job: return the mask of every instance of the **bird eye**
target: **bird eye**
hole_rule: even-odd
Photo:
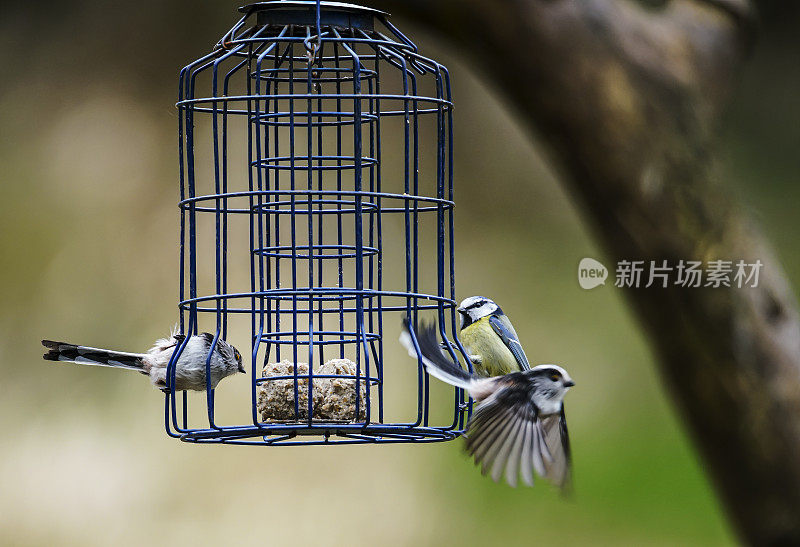
[[[238,361],[242,360],[241,359],[241,356],[238,350],[234,350],[235,359]]]
[[[560,375],[555,373],[554,373],[549,376],[549,377],[552,381],[556,382],[560,380]]]

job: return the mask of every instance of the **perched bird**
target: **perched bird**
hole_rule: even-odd
[[[169,338],[159,339],[147,353],[142,354],[113,351],[47,340],[43,340],[42,344],[50,350],[42,356],[46,360],[119,368],[136,371],[149,376],[154,386],[166,391],[167,385],[167,367],[176,345],[182,344],[187,336],[174,333]],[[206,390],[206,363],[215,335],[208,333],[201,333],[190,338],[176,363],[175,372],[175,391],[192,390],[202,391]],[[238,372],[245,373],[240,352],[224,340],[218,339],[210,359],[211,385],[212,390],[224,378]]]
[[[421,360],[429,374],[449,384],[466,390],[479,404],[467,425],[466,450],[480,466],[484,475],[489,473],[496,482],[504,475],[509,485],[516,487],[519,475],[527,486],[532,486],[534,482],[533,470],[563,490],[569,489],[571,481],[571,453],[563,401],[565,394],[574,383],[568,373],[559,366],[546,364],[493,377],[485,377],[468,373],[443,352],[438,343],[435,326],[422,325],[416,334]],[[413,341],[408,320],[405,320],[400,340],[413,358],[417,359],[418,353]]]
[[[462,320],[459,338],[468,354],[476,373],[483,376],[498,376],[517,371],[523,371],[531,368],[512,323],[496,303],[486,297],[472,296],[462,301],[457,310],[461,314]]]

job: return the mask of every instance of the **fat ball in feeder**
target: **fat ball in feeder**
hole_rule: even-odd
[[[347,359],[331,359],[323,365],[313,375],[312,414],[314,420],[331,421],[353,421],[365,419],[366,382],[356,382],[357,364]],[[295,397],[294,366],[290,361],[284,360],[278,363],[270,363],[263,368],[263,377],[277,377],[282,378],[258,385],[258,407],[262,421],[293,421],[308,418],[309,380],[298,380],[297,397]],[[307,363],[297,363],[297,372],[301,375],[307,375],[309,370]]]

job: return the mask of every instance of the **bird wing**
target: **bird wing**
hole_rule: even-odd
[[[513,328],[510,323],[506,324],[502,319],[496,316],[489,316],[489,322],[496,334],[501,338],[503,342],[513,355],[521,370],[530,370],[530,364]]]
[[[564,408],[562,403],[561,413],[541,418],[545,441],[548,450],[552,456],[551,460],[545,462],[545,477],[563,491],[569,491],[571,486],[572,465],[570,444]]]
[[[480,466],[484,475],[490,473],[493,480],[498,481],[504,474],[509,485],[516,487],[519,475],[527,486],[532,486],[534,482],[533,474],[534,470],[541,476],[549,479],[548,466],[555,466],[554,456],[548,449],[545,430],[537,408],[531,398],[533,386],[523,373],[512,373],[494,380],[503,385],[480,405],[469,422],[466,437],[466,450]]]

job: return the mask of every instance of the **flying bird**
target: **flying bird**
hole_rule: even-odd
[[[47,360],[117,368],[136,371],[149,376],[153,385],[166,391],[167,387],[167,366],[177,345],[182,344],[187,336],[174,333],[169,338],[159,339],[147,353],[131,353],[115,351],[46,340],[42,340],[42,344],[50,350],[42,357]],[[237,373],[245,373],[240,352],[234,347],[223,340],[219,338],[211,353],[212,346],[215,336],[209,332],[192,336],[188,341],[175,366],[175,391],[189,390],[206,391],[206,362],[210,353],[211,389],[215,388],[222,379]]]
[[[497,376],[485,377],[467,372],[443,352],[438,340],[435,325],[422,325],[416,332],[420,359],[429,374],[449,384],[466,390],[478,405],[467,425],[466,449],[480,467],[484,475],[489,474],[496,483],[504,475],[509,485],[516,487],[520,475],[524,484],[530,486],[534,485],[534,472],[565,491],[569,489],[571,482],[571,453],[563,400],[566,393],[574,384],[567,371],[557,365],[545,364]],[[409,322],[406,318],[400,340],[412,357],[417,359],[418,353],[411,334]]]

